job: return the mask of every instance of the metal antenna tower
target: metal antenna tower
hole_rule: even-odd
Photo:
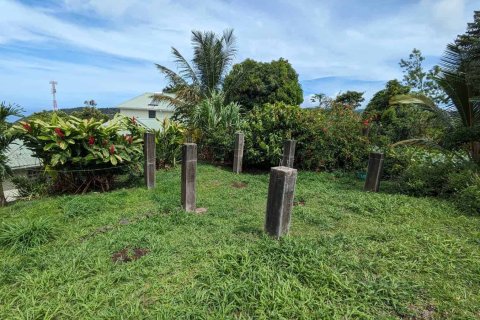
[[[57,111],[57,107],[56,94],[56,85],[59,84],[55,81],[53,80],[49,82],[51,85],[51,90],[53,97],[53,110],[56,111]]]

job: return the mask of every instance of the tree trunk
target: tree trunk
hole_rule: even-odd
[[[480,164],[480,142],[476,141],[477,142],[472,142],[471,148],[472,156],[472,157],[475,162]]]
[[[3,207],[7,205],[6,197],[5,196],[3,186],[3,180],[0,179],[0,207]]]

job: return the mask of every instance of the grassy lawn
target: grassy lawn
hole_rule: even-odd
[[[234,174],[225,169],[201,164],[198,169],[197,206],[209,209],[205,214],[186,214],[179,209],[180,189],[180,169],[157,172],[157,189],[149,191],[142,188],[124,189],[109,193],[58,197],[18,203],[0,211],[0,218],[3,224],[0,236],[0,319],[68,318],[115,319],[236,318],[282,319],[311,318],[400,318],[423,319],[480,317],[480,218],[460,214],[448,201],[383,193],[371,194],[362,192],[362,183],[351,176],[306,172],[299,173],[290,235],[278,242],[262,234],[269,174]]]

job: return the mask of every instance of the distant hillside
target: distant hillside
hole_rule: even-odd
[[[117,108],[95,108],[99,111],[106,115],[111,119],[113,118],[115,114],[119,112],[119,109]],[[70,114],[74,112],[79,112],[86,108],[87,107],[78,107],[74,108],[70,108],[60,109],[62,111],[68,114]]]

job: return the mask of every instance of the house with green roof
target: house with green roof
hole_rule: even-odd
[[[167,102],[160,102],[154,101],[152,97],[156,92],[145,92],[145,93],[126,101],[116,106],[121,114],[128,117],[135,117],[140,124],[150,129],[159,130],[162,122],[165,118],[170,118],[174,112],[174,107]],[[171,94],[163,94],[173,97],[175,96]]]

